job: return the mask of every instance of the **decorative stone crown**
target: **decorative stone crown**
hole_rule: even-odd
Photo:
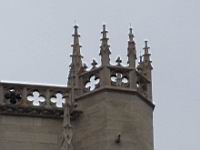
[[[78,27],[76,24],[74,27],[74,32],[73,36],[74,40],[72,45],[73,51],[72,56],[72,62],[70,66],[70,70],[68,78],[68,84],[66,87],[47,85],[22,84],[16,83],[0,82],[0,113],[3,114],[20,115],[31,116],[50,117],[61,118],[63,115],[63,105],[68,101],[72,101],[74,106],[74,100],[78,97],[93,93],[96,91],[107,88],[121,90],[125,90],[136,93],[147,101],[152,102],[152,92],[151,73],[152,69],[150,57],[149,49],[147,41],[145,41],[144,54],[140,58],[139,64],[136,63],[136,49],[132,27],[129,31],[128,49],[127,54],[128,58],[128,62],[127,66],[122,66],[122,61],[119,56],[116,61],[116,65],[110,65],[110,54],[111,54],[108,43],[107,31],[105,24],[103,27],[100,50],[101,62],[99,66],[94,59],[91,64],[92,66],[91,70],[87,70],[87,66],[82,63],[82,58],[80,50],[81,46],[80,47],[79,40]],[[79,111],[72,111],[71,114],[73,119],[73,115],[77,115],[77,112],[80,113]]]
[[[110,62],[110,57],[109,57],[111,53],[109,48],[110,46],[108,43],[109,38],[107,36],[108,30],[107,32],[105,24],[103,27],[100,50],[101,64],[97,66],[97,63],[94,59],[91,63],[92,67],[89,71],[87,68],[87,65],[82,63],[82,58],[80,50],[81,47],[79,43],[79,39],[80,35],[78,33],[78,27],[76,24],[74,27],[74,32],[73,36],[74,38],[74,42],[72,46],[73,50],[73,54],[71,55],[72,59],[72,63],[70,66],[70,72],[68,80],[68,87],[74,86],[77,90],[77,95],[81,96],[82,95],[89,94],[99,89],[106,88],[116,88],[120,90],[130,90],[137,93],[144,98],[150,101],[152,100],[151,83],[151,73],[152,69],[150,57],[149,49],[147,41],[145,41],[144,54],[140,58],[139,64],[137,64],[136,59],[137,58],[136,53],[137,55],[133,32],[132,28],[129,29],[129,36],[127,52],[128,60],[128,64],[125,66],[122,65],[122,61],[119,56],[116,61],[116,65],[111,65]]]

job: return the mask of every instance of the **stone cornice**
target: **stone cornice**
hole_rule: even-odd
[[[114,87],[106,86],[108,87],[99,88],[95,90],[84,94],[78,97],[76,97],[76,101],[78,101],[82,100],[82,99],[95,94],[100,92],[107,91],[115,91],[127,93],[134,95],[136,95],[142,99],[140,100],[142,100],[147,104],[154,110],[155,106],[155,104],[154,104],[148,99],[137,91],[132,89],[125,88],[119,87]]]

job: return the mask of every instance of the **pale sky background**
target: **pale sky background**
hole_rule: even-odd
[[[70,61],[69,55],[72,51],[70,46],[72,39],[73,26],[75,21],[79,24],[80,28],[82,49],[82,53],[84,57],[83,61],[89,64],[93,58],[99,59],[100,32],[102,28],[102,24],[106,23],[108,27],[113,63],[117,56],[121,56],[125,63],[126,59],[128,32],[130,22],[134,29],[137,45],[138,54],[142,48],[144,39],[149,39],[149,44],[151,48],[153,65],[153,94],[156,107],[154,115],[155,150],[200,150],[200,97],[199,93],[200,77],[200,37],[200,0],[114,0],[22,0],[0,0],[0,80],[4,80],[58,84],[66,84]]]

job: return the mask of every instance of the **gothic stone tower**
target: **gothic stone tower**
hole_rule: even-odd
[[[74,86],[77,88],[75,100],[78,104],[83,113],[80,118],[72,122],[74,130],[73,140],[74,149],[77,150],[143,150],[153,150],[153,112],[154,106],[152,102],[152,93],[151,74],[152,68],[150,58],[149,48],[145,40],[144,55],[140,57],[140,61],[138,66],[136,66],[136,50],[133,32],[131,27],[129,32],[128,51],[127,55],[128,57],[128,65],[124,67],[121,63],[121,59],[117,57],[116,65],[111,65],[109,56],[111,53],[109,49],[107,33],[105,24],[103,26],[101,44],[100,48],[101,64],[98,68],[97,63],[93,59],[92,68],[88,71],[85,66],[80,67],[81,62],[80,47],[78,39],[77,25],[75,28],[74,41],[76,41],[73,46],[73,50],[71,72],[75,72],[74,78],[69,77],[69,81],[74,80]]]
[[[152,69],[148,44],[145,40],[144,54],[140,58],[138,65],[136,61],[136,48],[132,28],[130,28],[127,52],[128,60],[128,64],[123,67],[120,57],[117,58],[115,66],[110,63],[110,52],[107,33],[105,24],[103,26],[100,50],[101,63],[99,66],[95,60],[92,61],[92,68],[88,70],[86,65],[82,63],[82,58],[80,49],[78,28],[75,24],[73,37],[74,39],[72,46],[73,50],[67,86],[39,85],[32,84],[0,82],[0,150],[92,150],[154,150],[153,145],[153,113],[154,105],[152,102]]]

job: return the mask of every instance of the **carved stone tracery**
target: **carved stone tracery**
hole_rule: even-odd
[[[4,83],[0,83],[0,91],[3,96],[0,100],[0,114],[9,115],[20,115],[29,116],[44,117],[63,118],[63,131],[61,143],[61,150],[72,150],[72,137],[73,135],[71,122],[79,117],[83,112],[75,107],[75,96],[81,96],[84,94],[92,92],[99,88],[103,88],[108,87],[110,88],[115,87],[115,89],[133,91],[138,93],[148,100],[152,100],[150,95],[151,93],[151,72],[152,68],[150,59],[149,48],[146,41],[145,44],[145,52],[143,56],[145,58],[140,62],[137,68],[135,64],[136,60],[136,53],[135,42],[133,38],[132,28],[130,29],[128,47],[128,66],[122,66],[122,61],[119,56],[116,61],[117,65],[111,65],[109,56],[111,53],[109,47],[106,27],[104,24],[102,34],[103,36],[101,40],[102,42],[100,47],[101,65],[97,67],[97,62],[93,60],[91,69],[87,69],[87,65],[82,63],[82,57],[80,53],[79,37],[78,30],[78,25],[74,26],[75,30],[73,36],[74,38],[72,59],[72,63],[70,66],[70,71],[69,76],[68,87],[63,87],[36,85]],[[72,97],[69,100],[69,95]]]
[[[10,101],[9,102],[9,103],[14,105],[19,104],[20,100],[21,102],[22,97],[21,96],[15,89],[12,88],[8,90],[5,94],[5,98]]]
[[[14,115],[33,116],[49,117],[62,118],[63,114],[63,105],[61,108],[60,102],[55,102],[60,104],[57,105],[57,106],[52,103],[50,99],[52,95],[56,95],[58,90],[63,93],[67,98],[69,89],[66,87],[48,86],[38,85],[24,84],[12,83],[0,82],[0,88],[3,96],[0,99],[0,114]],[[65,101],[62,101],[62,105],[63,103]]]
[[[98,84],[99,84],[100,80],[99,78],[95,76],[91,76],[89,80],[85,85],[85,88],[89,89],[89,91],[92,91],[96,89]]]
[[[38,91],[33,91],[32,94],[27,96],[27,100],[32,102],[33,106],[39,106],[43,103],[45,102],[45,97],[41,95]]]
[[[56,106],[57,107],[62,108],[63,106],[64,103],[65,105],[65,100],[66,100],[63,95],[64,94],[58,93],[55,94],[55,95],[51,97],[51,102],[55,104]]]

